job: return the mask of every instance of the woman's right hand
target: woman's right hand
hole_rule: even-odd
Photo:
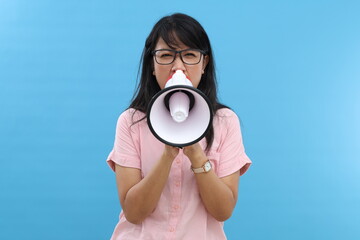
[[[167,182],[173,161],[179,153],[179,148],[165,145],[161,158],[156,162],[149,173],[144,177],[142,177],[140,169],[133,168],[116,165],[116,175],[120,201],[126,218],[130,223],[139,224],[148,216],[153,212],[157,205],[164,188]]]
[[[163,155],[168,158],[172,161],[175,159],[179,152],[179,148],[168,145],[165,145],[165,146],[164,150]]]

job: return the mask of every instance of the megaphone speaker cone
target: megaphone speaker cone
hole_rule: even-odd
[[[213,115],[208,98],[199,90],[190,86],[182,85],[176,85],[164,89],[157,93],[152,99],[149,104],[147,112],[147,122],[151,131],[156,138],[165,144],[177,147],[183,147],[194,144],[202,139],[206,134],[212,123],[212,119]],[[174,101],[174,109],[185,109],[186,110],[175,111],[172,117],[171,109],[173,104],[170,101]],[[169,102],[169,106],[165,106],[167,101]],[[177,116],[181,119],[177,121]],[[181,96],[177,99],[176,95]],[[177,105],[181,106],[178,108]]]

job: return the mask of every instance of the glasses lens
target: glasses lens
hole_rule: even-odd
[[[201,56],[201,52],[198,50],[188,50],[181,52],[181,56],[184,63],[189,64],[196,64],[200,62]]]
[[[156,60],[159,64],[168,64],[172,63],[175,57],[176,53],[172,51],[168,50],[159,50],[155,52],[155,56]]]

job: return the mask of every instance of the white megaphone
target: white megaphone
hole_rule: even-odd
[[[165,144],[177,147],[183,147],[194,144],[203,138],[211,125],[213,115],[210,103],[206,95],[196,88],[194,88],[191,82],[181,70],[177,70],[167,82],[164,89],[158,92],[150,101],[147,111],[147,122],[151,131],[156,138]]]

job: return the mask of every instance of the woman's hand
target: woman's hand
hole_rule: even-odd
[[[207,157],[200,145],[199,143],[195,143],[195,144],[185,147],[183,149],[184,154],[190,159],[192,167],[195,168],[197,168],[202,167],[207,160]]]
[[[164,152],[163,151],[163,156],[169,159],[174,160],[178,154],[179,152],[179,148],[168,145],[165,145]]]
[[[179,149],[175,147],[165,145],[163,153],[161,157],[153,166],[150,172],[143,178],[142,177],[140,169],[122,167],[116,164],[116,173],[117,183],[121,205],[127,220],[134,224],[139,224],[154,211],[159,201],[160,197],[167,182],[173,161],[179,153]]]

